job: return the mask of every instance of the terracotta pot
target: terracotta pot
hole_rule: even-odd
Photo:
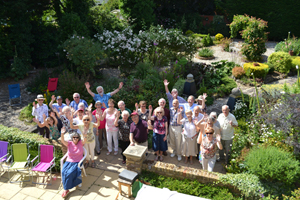
[[[293,50],[289,50],[289,55],[291,56],[295,55],[294,54]]]

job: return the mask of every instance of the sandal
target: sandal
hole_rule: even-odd
[[[156,156],[155,161],[158,161],[159,156]]]
[[[62,198],[66,198],[69,193],[69,190],[65,190],[62,194]]]
[[[163,161],[163,156],[160,156],[160,161]]]
[[[116,151],[115,150],[114,155],[118,155],[118,151]]]
[[[126,164],[126,161],[122,161],[122,164]]]
[[[110,155],[111,152],[107,152],[106,155]]]
[[[92,162],[91,165],[92,168],[95,168],[95,162]]]

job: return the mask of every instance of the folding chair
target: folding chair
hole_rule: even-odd
[[[8,85],[9,91],[9,102],[10,106],[17,105],[20,105],[21,103],[21,98],[20,85],[18,84],[14,84],[12,85]],[[17,99],[15,98],[20,98],[20,104],[14,104],[12,105],[12,99]]]
[[[83,147],[84,152],[84,156],[83,157],[78,164],[78,167],[82,170],[83,170],[85,176],[87,176],[86,173],[85,169],[83,164],[82,164],[86,157],[87,153],[86,149]],[[64,161],[67,157],[67,153],[61,158],[60,163],[61,169],[61,173],[62,175],[62,170]]]
[[[48,85],[47,89],[51,92],[55,91],[57,88],[58,78],[49,78]]]
[[[0,172],[5,172],[3,165],[3,163],[7,161],[8,160],[7,158],[9,154],[8,151],[8,147],[9,143],[5,141],[0,141]],[[0,177],[1,179],[2,174]]]
[[[30,157],[28,144],[24,143],[20,143],[18,144],[12,144],[11,146],[12,160],[13,158],[12,163],[10,167],[8,167],[8,177],[10,180],[10,173],[11,169],[13,171],[19,172],[19,173],[23,171],[28,171],[28,175],[30,175],[29,167],[30,163]],[[25,182],[30,181],[30,176],[28,180],[20,181],[10,181],[10,183],[21,182]]]
[[[39,145],[39,149],[38,150],[39,154],[31,161],[31,171],[32,183],[37,184],[46,185],[50,185],[52,184],[52,180],[51,175],[52,169],[55,165],[55,150],[54,146],[50,145]],[[46,177],[50,177],[50,184],[38,182],[34,182],[33,179],[33,173],[36,172],[41,172],[48,173],[50,174]],[[33,164],[36,159],[38,159],[36,163],[37,164],[33,166]],[[40,162],[39,160],[40,158]]]

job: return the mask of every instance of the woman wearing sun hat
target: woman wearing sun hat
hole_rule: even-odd
[[[205,93],[202,95],[198,96],[198,98],[196,100],[200,108],[203,113],[206,113],[206,108],[205,101],[206,103],[207,94]]]
[[[47,105],[42,102],[44,102],[44,98],[42,94],[39,94],[35,100],[36,102],[37,100],[37,105],[34,101],[33,103],[32,114],[40,123],[44,123],[43,113],[44,114],[48,117],[48,107]],[[46,137],[49,138],[50,134],[50,133],[49,129],[45,126],[41,128],[38,126],[37,126],[39,134],[40,135],[44,137],[46,131]]]

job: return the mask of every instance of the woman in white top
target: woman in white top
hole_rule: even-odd
[[[82,119],[83,124],[73,125],[73,117],[70,117],[69,119],[70,121],[70,125],[72,129],[79,129],[83,135],[86,135],[86,142],[84,145],[87,151],[86,163],[83,165],[87,168],[89,164],[89,160],[91,160],[91,167],[94,168],[95,166],[94,158],[95,142],[95,137],[93,132],[93,128],[95,128],[99,127],[100,123],[100,116],[98,115],[96,115],[97,119],[97,123],[93,123],[92,120],[92,116],[91,114],[89,115],[84,115]]]
[[[193,114],[191,110],[186,111],[185,113],[187,117],[187,120],[186,118],[182,119],[182,113],[183,109],[184,108],[180,107],[179,112],[180,114],[178,115],[177,122],[178,124],[182,124],[184,129],[182,139],[182,155],[185,156],[185,163],[189,162],[188,161],[189,156],[190,158],[190,164],[193,164],[193,160],[192,160],[197,154],[197,140],[196,140],[198,133],[197,135],[197,131],[196,127],[203,121],[201,120],[195,120],[192,118],[192,114]]]

